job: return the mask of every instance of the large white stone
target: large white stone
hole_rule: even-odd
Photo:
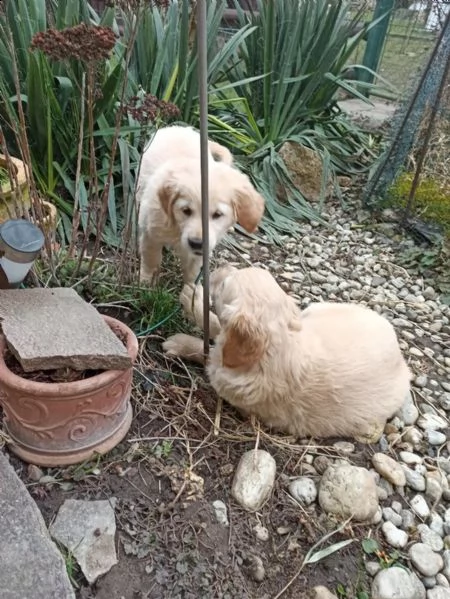
[[[423,543],[416,543],[409,548],[409,556],[415,568],[422,574],[427,577],[436,575],[443,567],[444,563],[441,555],[435,552],[427,545]]]
[[[405,486],[406,482],[406,478],[405,473],[400,465],[392,458],[383,453],[375,453],[372,457],[372,463],[376,471],[387,480],[395,486]]]
[[[426,595],[425,588],[414,574],[402,568],[393,566],[395,567],[380,570],[373,580],[371,591],[371,599],[425,599]]]
[[[320,483],[319,494],[319,504],[325,512],[334,514],[344,518],[352,517],[358,521],[371,521],[378,509],[378,498],[375,480],[369,471],[363,468],[345,464],[335,466],[330,466],[325,472]]]
[[[257,511],[264,503],[270,494],[274,485],[276,470],[276,463],[273,457],[265,450],[250,450],[242,456],[235,473],[232,485],[231,492],[236,501],[249,511]]]

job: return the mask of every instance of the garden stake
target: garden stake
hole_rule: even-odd
[[[209,352],[209,305],[210,301],[209,282],[209,208],[208,185],[208,92],[207,88],[208,84],[207,77],[207,27],[206,20],[207,16],[206,5],[206,0],[198,0],[197,5],[198,53],[199,69],[199,97],[200,119],[200,141],[201,163],[201,184],[202,218],[203,258],[203,308],[204,350],[205,360],[207,360]]]
[[[209,208],[208,185],[208,82],[207,59],[207,15],[206,0],[198,0],[197,8],[198,49],[199,71],[199,93],[200,127],[201,175],[202,221],[203,253],[203,318],[205,363],[207,363],[209,352],[210,331],[209,320],[210,299],[209,242]],[[218,436],[220,428],[220,420],[222,405],[222,399],[218,397],[214,426],[214,435]]]

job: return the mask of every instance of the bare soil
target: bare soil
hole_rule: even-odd
[[[213,426],[216,410],[216,397],[205,381],[201,369],[188,369],[180,363],[168,362],[160,351],[160,339],[156,337],[142,342],[140,362],[136,369],[133,394],[134,422],[126,440],[108,455],[88,463],[63,469],[46,469],[40,482],[33,482],[34,470],[12,456],[12,461],[41,510],[48,525],[66,498],[102,499],[116,497],[117,546],[118,564],[91,587],[74,565],[67,560],[70,574],[77,588],[77,599],[241,599],[307,598],[313,585],[322,584],[333,590],[340,584],[347,592],[342,597],[358,597],[357,593],[368,588],[360,540],[369,534],[367,528],[350,525],[327,541],[326,546],[344,539],[355,539],[352,544],[311,566],[307,566],[281,596],[281,591],[298,572],[309,549],[327,533],[337,528],[340,523],[330,520],[314,506],[304,508],[294,503],[285,489],[289,478],[310,473],[302,458],[306,452],[314,456],[337,456],[331,440],[325,445],[316,445],[313,440],[298,440],[254,430],[250,422],[244,420],[228,405],[223,405],[220,434],[215,435]],[[257,515],[246,513],[231,497],[230,490],[235,467],[244,451],[254,448],[258,436],[260,448],[267,449],[274,457],[278,466],[277,483],[271,498]],[[211,503],[220,498],[228,508],[229,527],[218,523]],[[365,465],[373,448],[361,445],[352,455],[352,463]],[[265,575],[262,581],[255,580],[254,556],[262,559]],[[258,524],[265,526],[270,533],[267,541],[258,540],[253,529]]]

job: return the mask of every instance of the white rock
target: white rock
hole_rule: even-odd
[[[450,588],[441,586],[437,586],[432,589],[430,589],[427,593],[427,599],[450,599]]]
[[[381,527],[384,535],[388,544],[395,548],[399,549],[403,548],[407,545],[408,541],[408,534],[402,530],[398,528],[390,521],[385,521]]]
[[[380,506],[378,506],[377,510],[375,513],[375,514],[370,521],[370,523],[375,525],[381,522],[382,518],[382,510]]]
[[[423,458],[414,453],[406,451],[402,451],[398,453],[400,458],[405,464],[411,465],[420,464],[423,462]]]
[[[415,423],[419,415],[418,409],[415,405],[411,392],[408,392],[404,403],[402,407],[397,411],[396,415],[403,421],[405,425],[409,426]]]
[[[265,579],[266,574],[262,559],[257,555],[252,555],[247,557],[246,561],[246,565],[249,573],[252,578],[257,582],[261,582]]]
[[[444,514],[444,530],[446,534],[450,534],[450,508],[447,508]]]
[[[450,588],[450,584],[445,575],[441,573],[439,573],[436,575],[436,579],[437,585],[442,586],[446,588]]]
[[[442,497],[443,491],[442,487],[440,483],[436,478],[431,476],[427,476],[426,481],[426,490],[425,492],[426,496],[430,498],[433,503],[438,503]]]
[[[421,357],[423,356],[423,352],[419,349],[413,346],[409,350],[410,354],[416,357]]]
[[[448,549],[447,549],[442,553],[444,565],[443,569],[443,573],[449,580],[450,578],[450,550]]]
[[[264,503],[272,491],[275,479],[276,469],[276,463],[273,457],[265,450],[249,450],[242,456],[235,473],[233,480],[231,491],[232,495],[236,501],[249,511],[257,511]]]
[[[365,568],[368,574],[373,577],[381,570],[381,566],[379,562],[373,561],[368,561],[366,562],[365,563]]]
[[[421,415],[417,422],[417,425],[424,430],[430,430],[438,431],[436,430],[444,429],[448,427],[448,423],[443,418],[436,414],[432,413],[426,413]]]
[[[424,432],[424,438],[429,444],[438,446],[442,445],[446,442],[447,438],[445,434],[436,430],[430,429],[426,429]]]
[[[434,551],[439,552],[444,548],[444,544],[443,540],[440,535],[433,531],[425,524],[419,524],[417,528],[422,542],[430,547]]]
[[[436,586],[437,582],[436,581],[436,577],[423,577],[422,580],[422,582],[426,589],[430,589]]]
[[[392,500],[391,507],[397,514],[401,514],[402,508],[403,510],[401,502],[397,501],[393,501]]]
[[[344,441],[334,442],[333,446],[340,455],[347,456],[351,454],[355,451],[355,445],[352,443]]]
[[[430,510],[426,501],[422,495],[416,494],[412,499],[410,503],[411,508],[414,512],[418,516],[423,519],[426,519],[430,514]]]
[[[414,574],[402,568],[394,566],[390,568],[380,570],[373,580],[371,590],[371,599],[425,599],[426,595],[425,589],[421,583]]]
[[[299,478],[292,480],[289,485],[289,492],[293,498],[297,500],[300,504],[305,505],[309,505],[315,501],[317,497],[317,489],[315,484],[313,480],[307,477],[299,477]]]
[[[227,512],[227,508],[224,502],[220,500],[216,500],[212,503],[215,514],[217,522],[224,526],[228,528],[229,524]]]
[[[427,545],[423,543],[416,543],[409,548],[409,556],[413,565],[419,572],[425,576],[435,576],[443,567],[443,559],[440,554],[435,552]]]
[[[319,489],[319,502],[321,507],[325,512],[335,514],[343,518],[353,517],[358,521],[370,521],[378,511],[378,501],[375,480],[367,469],[346,464],[345,465],[331,466],[324,472]]]
[[[77,561],[85,577],[91,585],[98,577],[109,571],[117,562],[115,543],[115,535],[116,527],[114,510],[112,506],[115,502],[115,497],[110,500],[103,500],[93,501],[69,499],[64,502],[60,508],[56,518],[49,528],[51,536],[66,547]]]
[[[268,529],[260,524],[257,524],[253,529],[258,540],[263,541],[265,541],[264,542],[268,540],[270,535]]]
[[[414,470],[412,470],[406,466],[402,466],[404,470],[406,478],[406,484],[414,490],[419,491],[425,491],[426,485],[425,479],[423,475]]]
[[[402,527],[406,530],[408,530],[415,527],[416,523],[414,514],[409,510],[402,510]]]
[[[313,595],[311,599],[337,599],[335,595],[329,591],[326,587],[322,586],[315,586],[313,590]]]
[[[404,441],[411,443],[414,449],[420,449],[420,445],[423,438],[422,433],[415,427],[411,427],[404,432],[403,437]]]
[[[401,515],[396,512],[391,508],[387,507],[382,509],[382,513],[384,521],[389,521],[397,527],[402,525],[402,519]]]
[[[430,515],[430,520],[429,524],[430,530],[431,530],[438,534],[442,537],[444,536],[444,523],[442,518],[438,513],[434,512]]]
[[[372,463],[376,471],[387,480],[395,486],[405,486],[406,482],[406,478],[405,473],[400,465],[392,458],[382,453],[375,453],[372,457]]]

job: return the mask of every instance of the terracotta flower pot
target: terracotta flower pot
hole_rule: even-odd
[[[23,378],[13,373],[5,363],[6,339],[0,335],[0,402],[3,408],[5,433],[11,438],[10,449],[24,461],[42,466],[63,466],[82,462],[91,458],[96,454],[104,454],[116,446],[128,432],[132,418],[130,399],[133,369],[106,371],[86,379],[72,382],[56,383],[37,382]],[[104,316],[105,320],[112,330],[121,334],[126,340],[127,350],[134,364],[138,351],[138,341],[132,330],[118,320]]]
[[[11,182],[0,183],[0,223],[11,218],[19,218],[25,215],[28,211],[30,207],[30,200],[28,184],[25,170],[25,166],[23,162],[17,158],[11,157],[10,159],[16,171],[17,183],[20,190],[12,188]],[[0,167],[5,169],[8,174],[7,162],[5,156],[0,153]],[[19,214],[15,214],[18,210]]]

